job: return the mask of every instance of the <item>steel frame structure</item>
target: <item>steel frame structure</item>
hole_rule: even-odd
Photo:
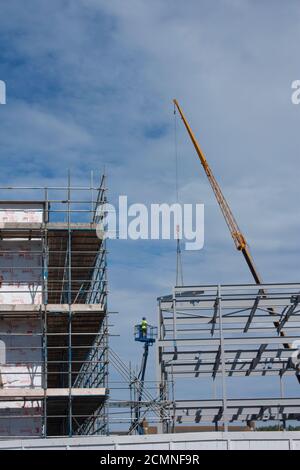
[[[194,387],[196,399],[179,399],[175,396],[173,403],[172,426],[203,424],[215,425],[216,430],[221,423],[227,431],[229,423],[278,420],[284,423],[288,420],[300,420],[300,397],[288,398],[283,396],[282,387],[279,396],[256,398],[252,396],[245,398],[228,397],[228,387],[231,377],[239,377],[247,386],[247,377],[260,376],[258,388],[263,392],[263,377],[277,376],[280,382],[286,376],[298,374],[298,368],[291,356],[298,357],[300,338],[300,284],[266,284],[261,286],[253,285],[220,285],[175,287],[172,294],[158,299],[158,321],[157,364],[161,401],[169,403],[168,383],[175,383],[175,391],[178,380],[185,379],[184,386],[187,391]],[[188,381],[192,379],[205,379],[213,384],[219,379],[221,386],[221,398],[197,399],[197,385]],[[171,432],[171,427],[162,426],[162,432]],[[285,331],[285,337],[279,335],[283,327]]]
[[[32,271],[37,268],[42,302],[25,305],[11,304],[0,304],[0,319],[17,322],[23,319],[35,321],[40,325],[40,331],[21,333],[0,331],[0,339],[7,342],[6,351],[17,350],[22,353],[26,348],[26,336],[35,337],[41,360],[26,364],[27,367],[41,368],[40,387],[0,387],[0,402],[18,401],[29,406],[24,421],[36,417],[42,420],[42,437],[101,434],[105,436],[108,432],[107,406],[108,390],[108,330],[107,307],[107,267],[105,238],[97,236],[96,225],[105,217],[106,193],[106,180],[103,174],[97,183],[92,172],[91,181],[87,186],[72,184],[69,174],[67,186],[0,187],[0,197],[5,196],[1,203],[14,205],[18,199],[19,204],[33,204],[37,201],[43,205],[43,219],[42,223],[22,222],[3,222],[0,227],[0,237],[3,242],[10,240],[40,241],[41,249],[35,252],[42,260],[41,267],[27,265]],[[0,411],[0,425],[2,420],[18,418],[2,407]],[[3,248],[0,252],[0,265],[2,256],[7,253]],[[22,336],[22,347],[17,341]],[[34,402],[38,407],[31,408]],[[17,266],[14,270],[22,269]]]

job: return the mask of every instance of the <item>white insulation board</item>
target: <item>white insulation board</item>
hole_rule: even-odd
[[[0,387],[5,389],[16,388],[42,388],[42,327],[39,319],[13,318],[4,317],[0,319],[0,340],[1,344],[0,367]],[[5,239],[0,242],[0,304],[15,304],[22,305],[42,303],[42,247],[41,240]],[[38,401],[0,401],[0,436],[39,436],[42,432],[42,403]],[[43,221],[43,205],[32,205],[16,204],[12,205],[0,203],[0,225],[7,222],[12,223],[39,223]]]

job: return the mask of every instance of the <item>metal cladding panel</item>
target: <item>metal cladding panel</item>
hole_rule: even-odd
[[[257,440],[253,441],[249,440],[242,440],[238,441],[231,442],[231,450],[252,450],[256,451],[263,450],[274,450],[279,451],[281,450],[286,451],[290,450],[290,444],[289,440],[276,440],[276,446],[274,446],[274,441],[270,440],[266,440],[262,441]]]
[[[173,449],[176,450],[209,450],[207,449],[214,450],[219,450],[223,451],[227,450],[228,446],[227,442],[225,441],[221,441],[215,440],[214,442],[210,441],[199,441],[201,440],[194,442],[183,442],[185,443],[180,442],[176,443],[176,441],[173,445]]]
[[[300,440],[298,441],[294,441],[292,442],[293,450],[297,450],[300,451]]]
[[[170,451],[175,450],[237,450],[243,449],[252,450],[299,450],[300,444],[300,432],[278,431],[276,432],[231,432],[227,433],[219,432],[204,432],[134,436],[108,436],[110,437],[96,436],[91,437],[87,436],[68,438],[54,438],[40,439],[12,440],[0,441],[0,450],[6,449],[19,450],[53,450],[57,449],[64,450],[88,450],[115,450],[119,451],[126,450],[166,450]]]
[[[158,442],[152,443],[144,442],[143,445],[143,450],[168,450],[169,448],[168,444],[166,443],[156,443]],[[127,444],[129,443],[124,444],[120,442],[118,450],[122,451],[125,450],[140,450],[141,448],[141,444],[139,443],[133,443]]]

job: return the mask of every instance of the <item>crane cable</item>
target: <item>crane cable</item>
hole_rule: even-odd
[[[180,227],[177,223],[176,230],[176,245],[177,243],[176,252],[176,286],[183,286],[183,278],[182,257],[180,237]],[[179,176],[178,178],[179,173],[178,169],[179,165],[178,160],[178,147],[177,124],[177,116],[175,104],[174,105],[174,142],[175,164],[175,176],[176,198],[176,203],[179,204]]]

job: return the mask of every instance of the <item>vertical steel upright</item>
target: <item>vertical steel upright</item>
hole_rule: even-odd
[[[224,342],[223,328],[222,307],[222,302],[221,287],[222,286],[218,285],[217,297],[218,305],[219,320],[220,342],[221,359],[222,381],[222,393],[223,407],[224,425],[224,429],[226,433],[228,430],[227,395],[226,378],[226,362]]]
[[[68,383],[69,390],[68,413],[68,433],[71,438],[73,434],[72,419],[72,263],[71,244],[72,240],[71,227],[71,175],[69,169],[68,174],[68,182],[67,205],[67,214],[68,236],[68,241],[67,245],[68,253],[67,257],[68,261],[68,305],[69,309],[68,322]]]

